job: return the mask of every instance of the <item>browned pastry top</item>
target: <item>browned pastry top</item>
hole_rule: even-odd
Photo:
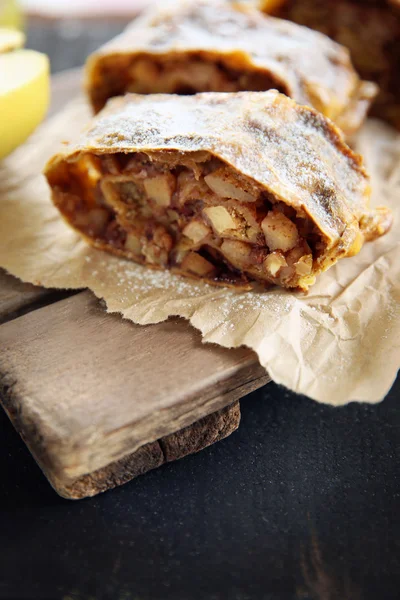
[[[158,5],[156,10],[148,12],[134,22],[125,32],[102,48],[89,59],[89,85],[90,81],[90,69],[101,56],[139,53],[161,55],[188,52],[199,53],[206,57],[223,56],[231,61],[231,67],[238,69],[258,69],[272,73],[275,81],[283,83],[279,87],[298,102],[316,107],[333,120],[345,111],[352,97],[358,96],[360,81],[352,66],[348,51],[323,35],[292,23],[266,16],[251,6],[246,6],[221,0],[170,0],[163,5]],[[373,98],[375,89],[369,94]]]
[[[50,181],[63,160],[76,160],[84,153],[102,154],[107,153],[158,152],[173,153],[207,152],[228,164],[244,175],[251,178],[279,200],[306,212],[333,245],[341,238],[346,228],[350,228],[368,212],[369,181],[362,164],[361,157],[353,153],[344,142],[338,129],[315,110],[297,105],[294,101],[272,89],[267,92],[224,94],[209,93],[192,96],[157,95],[147,96],[129,95],[111,100],[106,107],[93,121],[76,145],[66,147],[63,154],[56,155],[47,166],[47,175]]]

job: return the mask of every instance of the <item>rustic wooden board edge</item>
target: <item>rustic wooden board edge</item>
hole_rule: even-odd
[[[82,292],[70,290],[39,288],[30,284],[26,284],[17,279],[0,269],[0,326],[29,313],[58,302]]]
[[[99,301],[89,291],[33,312],[0,327],[0,338],[3,350],[0,356],[0,398],[16,430],[31,444],[34,455],[45,468],[63,480],[73,480],[102,468],[134,452],[142,446],[192,424],[199,419],[218,410],[267,383],[270,379],[254,353],[245,348],[230,350],[209,344],[202,344],[200,334],[183,320],[171,319],[160,324],[145,327],[127,323],[117,315],[106,315]],[[77,359],[80,363],[80,377],[84,377],[94,404],[104,411],[103,416],[75,421],[73,416],[81,390],[80,386],[71,386],[70,374]],[[127,343],[148,345],[124,379],[117,369],[126,356],[125,349]],[[158,389],[157,409],[148,409],[144,399],[144,410],[135,413],[132,409],[134,398],[140,399],[151,393],[153,375],[167,385]],[[192,376],[181,375],[182,352],[191,354],[186,363],[192,370]],[[60,401],[68,425],[66,430],[53,407]],[[114,377],[108,377],[106,389],[101,373],[110,369],[115,359]],[[88,335],[100,352],[86,352]],[[159,363],[156,370],[149,364],[149,354]],[[40,385],[30,385],[31,377],[40,377]],[[107,399],[115,395],[119,399],[113,407]],[[59,348],[68,353],[60,362]],[[202,373],[200,381],[195,380],[199,368]],[[107,352],[103,352],[104,340],[107,340]],[[171,341],[174,347],[166,358]],[[135,387],[136,376],[142,381]],[[85,378],[88,371],[92,379]]]
[[[68,486],[91,473],[76,471],[76,475],[71,477],[71,470],[67,464],[63,465],[59,460],[60,454],[60,440],[49,441],[46,431],[40,429],[40,424],[32,415],[28,415],[22,408],[21,400],[14,395],[14,382],[0,374],[0,402],[13,425],[24,441],[35,459],[50,481],[56,481],[58,489],[61,485]],[[234,376],[223,380],[217,385],[203,391],[201,404],[190,411],[183,411],[181,415],[174,415],[174,421],[179,431],[191,426],[200,420],[222,410],[233,403],[270,382],[270,378],[258,363],[243,365]],[[125,460],[126,456],[133,456],[142,446],[131,449],[127,443],[125,452],[121,452],[117,460],[107,464],[103,464],[92,472],[108,468],[109,464],[113,464]],[[152,443],[171,434],[170,428],[166,425],[156,432],[157,438]],[[70,457],[75,450],[75,458],[78,463],[80,457],[75,448],[64,448],[64,453]],[[175,408],[182,410],[183,402]],[[206,415],[200,418],[199,414]],[[151,430],[151,421],[148,426]],[[228,384],[230,389],[225,389]]]
[[[35,308],[38,302],[45,302],[51,291],[36,287],[30,284],[26,284],[10,275],[5,271],[0,268],[0,325],[8,320],[19,316],[21,311],[30,307]]]
[[[157,468],[167,463],[175,461],[200,451],[229,436],[238,429],[240,422],[240,403],[237,401],[212,414],[205,417],[185,428],[153,442],[147,444],[122,459],[94,472],[72,481],[64,481],[51,471],[47,469],[35,455],[28,440],[24,440],[45,475],[54,489],[61,497],[71,500],[77,500],[94,496],[122,485],[149,471]]]

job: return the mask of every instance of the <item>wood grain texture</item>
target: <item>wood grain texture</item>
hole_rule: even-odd
[[[247,393],[266,383],[269,379],[253,352],[244,348],[233,350],[202,344],[200,334],[184,321],[176,319],[153,326],[136,326],[115,315],[107,315],[101,303],[88,291],[3,324],[0,328],[0,390],[5,409],[38,462],[51,480],[64,483],[66,488],[85,475],[90,474],[130,455],[143,446],[195,423],[199,419],[229,405]],[[181,440],[178,454],[190,452],[190,436]],[[166,456],[172,461],[174,451],[166,445]],[[204,445],[208,445],[213,434],[209,440],[204,432]]]

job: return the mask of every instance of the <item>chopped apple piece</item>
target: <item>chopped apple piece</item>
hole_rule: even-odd
[[[167,210],[167,214],[169,218],[171,221],[175,222],[179,221],[179,217],[180,219],[178,212],[174,210]]]
[[[294,248],[288,252],[287,256],[286,257],[287,262],[289,266],[296,264],[301,258],[307,254],[308,253],[304,250],[306,249],[301,245]]]
[[[191,241],[188,240],[190,239],[183,238],[183,239],[179,241],[175,248],[175,260],[176,264],[180,264],[188,253],[192,250],[193,245]]]
[[[160,206],[170,206],[173,192],[174,192],[176,185],[175,177],[170,173],[162,175],[158,175],[155,177],[149,178],[144,180],[144,187],[148,197],[154,201]]]
[[[182,262],[181,267],[185,270],[197,275],[201,277],[208,277],[212,276],[215,272],[215,267],[208,261],[200,255],[194,252],[190,252],[190,253],[186,255]]]
[[[199,221],[192,221],[183,229],[183,235],[191,239],[194,244],[198,243],[206,237],[211,231],[203,222]]]
[[[278,252],[273,252],[265,259],[264,264],[265,269],[269,272],[269,274],[275,277],[281,268],[287,266],[287,262],[282,254]]]
[[[187,202],[196,199],[200,199],[208,195],[211,195],[210,190],[203,180],[196,179],[195,173],[187,170],[180,173],[177,178],[178,200],[179,204],[182,206]]]
[[[221,247],[221,251],[226,258],[235,266],[243,266],[248,263],[251,250],[251,246],[245,242],[230,240],[224,240],[224,241]]]
[[[237,229],[237,225],[234,219],[226,208],[222,206],[204,208],[203,212],[208,218],[216,232],[220,234],[228,230]]]
[[[301,257],[298,262],[295,263],[295,269],[297,274],[302,276],[311,274],[313,264],[312,255],[308,255]]]
[[[93,156],[88,155],[81,161],[85,166],[89,180],[95,185],[101,178],[102,174],[98,159]]]
[[[270,211],[264,219],[261,224],[268,248],[272,251],[277,250],[281,250],[285,252],[290,250],[297,244],[299,237],[298,231],[296,225],[282,213],[274,211]]]
[[[231,175],[228,169],[224,168],[220,168],[205,177],[205,181],[212,191],[220,197],[234,199],[244,202],[253,202],[257,200],[257,195],[241,188]]]
[[[130,232],[127,235],[125,245],[125,249],[131,252],[136,255],[140,255],[141,254],[142,246],[140,240],[140,239],[136,233]]]

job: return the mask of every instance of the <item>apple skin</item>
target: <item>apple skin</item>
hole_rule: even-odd
[[[17,0],[3,0],[0,9],[0,26],[4,27],[8,27],[18,29],[22,29],[23,25],[23,20],[22,11],[18,5]]]
[[[0,26],[0,54],[14,50],[23,47],[25,43],[26,39],[24,33],[16,29],[4,28]]]
[[[49,58],[45,55],[31,50],[16,50],[12,52],[0,54],[0,160],[6,156],[26,140],[33,131],[42,121],[46,114],[49,105],[50,95]]]

